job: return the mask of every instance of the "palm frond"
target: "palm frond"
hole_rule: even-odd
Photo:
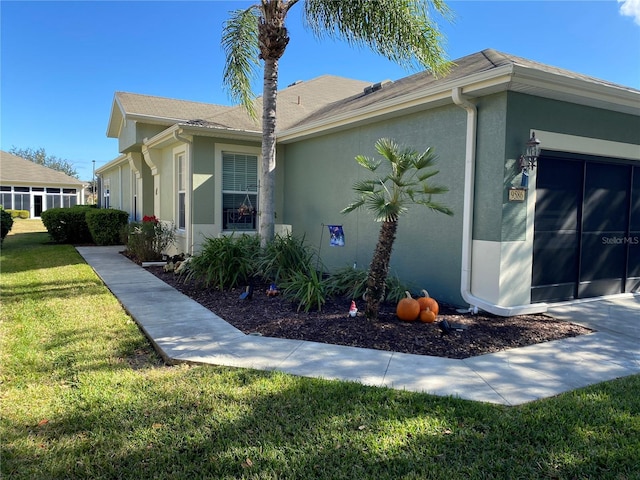
[[[353,202],[343,209],[342,209],[340,213],[344,214],[353,212],[361,207],[365,204],[365,199],[364,197],[359,200]]]
[[[359,155],[355,157],[357,163],[363,167],[373,172],[380,166],[381,162],[377,160],[367,157],[363,155]]]
[[[439,173],[439,170],[431,170],[424,172],[420,173],[417,177],[418,182],[423,182],[436,175]]]
[[[373,180],[368,180],[366,179],[358,181],[353,184],[352,189],[356,192],[360,194],[368,194],[374,192],[378,183],[377,181]]]
[[[424,200],[420,201],[416,201],[416,203],[424,206],[428,208],[433,211],[445,214],[449,216],[453,216],[455,212],[448,207],[438,202],[434,202],[430,200]]]
[[[257,118],[254,106],[255,97],[251,88],[251,81],[258,77],[259,61],[258,36],[258,15],[254,7],[243,10],[236,10],[230,13],[230,17],[224,24],[221,41],[226,59],[223,75],[223,82],[233,100],[243,105],[252,118]]]
[[[407,69],[426,68],[437,74],[445,74],[450,64],[446,61],[443,46],[444,38],[433,19],[430,10],[434,10],[447,20],[451,18],[449,9],[442,0],[352,0],[346,1],[324,0],[306,0],[304,13],[307,24],[317,38],[326,38],[341,39],[352,45],[369,48]]]
[[[450,190],[446,187],[447,186],[435,184],[437,185],[429,185],[425,183],[423,183],[421,193],[425,195],[436,195],[448,192]]]

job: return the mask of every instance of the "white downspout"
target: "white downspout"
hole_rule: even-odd
[[[188,224],[186,234],[186,247],[189,251],[188,253],[193,254],[193,245],[192,241],[193,233],[193,162],[191,157],[192,153],[191,144],[192,146],[192,140],[185,137],[181,136],[182,130],[174,130],[173,135],[174,139],[185,144],[186,146],[186,157],[188,164],[187,180],[188,204]]]
[[[507,316],[529,313],[540,313],[547,310],[547,304],[525,305],[513,306],[509,307],[496,305],[473,295],[471,289],[472,253],[472,239],[474,200],[475,170],[477,130],[477,107],[463,96],[461,87],[457,87],[451,90],[454,103],[467,111],[466,149],[465,158],[464,193],[463,204],[463,219],[461,269],[461,297],[470,304],[469,311],[475,313],[480,309],[496,315]]]
[[[461,294],[464,300],[470,304],[470,311],[477,313],[480,301],[471,295],[471,268],[472,246],[473,210],[475,175],[476,143],[477,127],[477,109],[475,105],[462,96],[462,87],[457,87],[452,90],[452,98],[455,104],[466,110],[467,114],[466,131],[463,212],[461,268]]]

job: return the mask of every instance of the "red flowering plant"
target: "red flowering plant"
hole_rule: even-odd
[[[128,226],[126,242],[127,252],[129,256],[135,259],[139,262],[158,261],[162,260],[163,254],[169,246],[173,245],[175,240],[174,234],[175,229],[173,224],[160,221],[156,216],[151,216],[145,215],[141,222],[131,222]]]

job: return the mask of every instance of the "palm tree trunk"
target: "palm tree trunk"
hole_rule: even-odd
[[[397,221],[384,221],[381,226],[378,240],[370,266],[367,282],[366,297],[367,302],[365,312],[365,316],[371,320],[377,320],[379,310],[379,306],[385,294],[385,285],[388,274],[390,261],[392,250],[396,235],[398,223]]]
[[[274,204],[276,154],[276,114],[277,94],[278,60],[271,58],[265,59],[263,90],[263,113],[262,120],[263,126],[261,176],[261,182],[259,190],[259,231],[261,238],[261,243],[263,247],[273,239],[275,218]]]

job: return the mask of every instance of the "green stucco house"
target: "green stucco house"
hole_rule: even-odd
[[[378,227],[364,210],[344,216],[339,213],[353,197],[352,184],[365,173],[353,159],[358,154],[376,156],[374,142],[384,136],[421,151],[432,146],[438,155],[439,181],[450,189],[438,199],[455,211],[453,218],[417,208],[401,219],[392,260],[392,273],[446,302],[503,315],[545,311],[550,303],[640,291],[640,91],[489,49],[458,59],[450,74],[438,79],[424,71],[396,81],[369,83],[331,76],[295,83],[279,91],[278,102],[276,231],[303,235],[320,249],[323,262],[331,269],[355,264],[367,268],[377,239]],[[196,253],[204,239],[236,231],[255,232],[259,181],[261,126],[251,120],[240,107],[221,106],[118,92],[114,98],[106,135],[119,140],[120,156],[99,168],[101,206],[126,209],[134,220],[150,214],[177,225],[178,251]],[[534,166],[524,169],[520,159],[530,138],[538,139],[541,151]],[[324,227],[340,223],[345,233],[344,247],[328,247]]]

